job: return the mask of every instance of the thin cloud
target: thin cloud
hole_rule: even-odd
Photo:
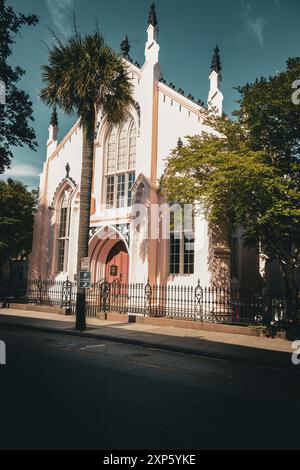
[[[242,18],[244,22],[246,29],[259,43],[262,47],[264,44],[264,29],[266,22],[264,18],[259,16],[260,17],[254,17],[251,12],[251,5],[247,2],[244,7],[244,9],[242,13]]]
[[[46,4],[57,33],[62,36],[65,37],[69,36],[72,32],[70,22],[72,11],[74,6],[75,0],[46,0]]]
[[[263,46],[264,40],[263,31],[265,23],[264,19],[260,17],[259,17],[252,21],[249,18],[248,24],[249,28],[253,33],[254,35],[258,40],[261,46]]]
[[[37,168],[31,165],[27,164],[15,164],[17,165],[13,165],[13,167],[5,172],[5,173],[1,175],[2,179],[5,178],[11,178],[34,177],[38,177],[40,172],[39,172]]]

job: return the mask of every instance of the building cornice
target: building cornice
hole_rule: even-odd
[[[55,150],[50,156],[48,160],[50,161],[54,159],[63,147],[76,131],[80,126],[80,121],[78,118],[78,120],[64,137],[60,143],[57,146]]]
[[[127,59],[123,58],[123,60],[128,68],[130,72],[132,72],[136,74],[140,79],[141,77],[141,68],[136,64],[135,64]]]
[[[184,96],[177,91],[171,88],[167,85],[161,82],[158,82],[158,90],[167,96],[171,99],[173,99],[178,104],[183,106],[190,111],[197,115],[204,118],[204,114],[206,110],[204,107],[199,105],[188,98]]]

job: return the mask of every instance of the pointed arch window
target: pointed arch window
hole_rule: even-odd
[[[107,173],[110,173],[115,171],[116,148],[116,129],[114,126],[109,133],[107,149]]]
[[[127,147],[127,129],[128,125],[124,124],[121,128],[119,136],[118,149],[118,159],[117,170],[120,171],[124,171],[126,168]]]
[[[135,168],[136,152],[136,126],[134,120],[130,128],[129,137],[129,158],[128,165],[129,169],[133,168],[134,169]]]
[[[105,181],[106,195],[106,209],[119,208],[131,206],[131,188],[135,180],[136,148],[136,138],[137,134],[136,127],[134,120],[130,119],[118,128],[114,126],[109,133],[106,147],[107,157]]]
[[[65,272],[67,269],[68,255],[69,241],[70,219],[70,190],[65,190],[61,198],[59,206],[58,234],[58,255],[57,268],[58,272]]]

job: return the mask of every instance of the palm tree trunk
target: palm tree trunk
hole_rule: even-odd
[[[85,300],[86,294],[85,289],[80,289],[79,284],[79,277],[81,266],[81,259],[88,256],[91,200],[93,167],[94,143],[95,117],[95,112],[93,107],[83,121],[82,119],[83,135],[82,166],[80,192],[80,205],[79,228],[78,240],[77,263],[77,281],[78,285],[76,303],[76,330],[84,331],[86,329]]]

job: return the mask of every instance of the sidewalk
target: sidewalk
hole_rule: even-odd
[[[40,331],[61,333],[66,334],[84,336],[91,338],[124,343],[182,353],[223,360],[227,360],[242,363],[290,370],[294,372],[300,372],[300,367],[292,366],[291,355],[293,351],[291,342],[281,339],[268,339],[268,338],[199,330],[193,330],[164,326],[164,327],[142,324],[113,322],[96,318],[87,318],[88,330],[82,333],[74,330],[74,316],[66,316],[50,313],[33,312],[13,309],[0,309],[0,340],[1,338],[1,325],[32,329]]]

